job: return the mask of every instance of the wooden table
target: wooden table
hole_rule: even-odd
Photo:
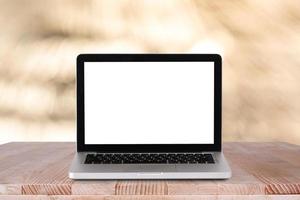
[[[223,149],[232,169],[233,177],[228,180],[161,180],[157,181],[145,180],[135,180],[79,181],[74,181],[68,178],[68,169],[75,151],[75,143],[68,143],[49,142],[45,143],[9,143],[0,146],[0,199],[111,199],[153,199],[241,199],[300,199],[300,146],[284,143],[225,143]]]

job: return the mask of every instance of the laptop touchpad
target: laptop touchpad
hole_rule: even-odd
[[[175,165],[163,165],[159,164],[157,165],[154,164],[150,165],[140,165],[139,170],[143,172],[175,172],[177,171]]]

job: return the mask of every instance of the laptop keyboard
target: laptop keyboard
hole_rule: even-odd
[[[143,154],[135,153],[114,154],[110,153],[108,154],[98,153],[91,154],[87,154],[85,164],[204,164],[208,163],[210,164],[215,163],[212,154],[204,153],[206,154],[196,153],[197,154],[189,153],[177,153],[160,154],[162,153],[157,154],[155,153],[147,154],[141,153]]]

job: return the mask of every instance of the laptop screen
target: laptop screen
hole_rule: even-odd
[[[85,62],[84,65],[85,72],[84,76],[85,103],[84,107],[85,117],[85,144],[214,144],[214,62]]]

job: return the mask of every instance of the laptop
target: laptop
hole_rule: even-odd
[[[69,171],[69,178],[74,179],[226,179],[231,177],[231,170],[222,152],[221,143],[221,103],[222,83],[221,56],[216,54],[82,54],[77,57],[77,75],[76,79],[77,103],[77,150]]]

